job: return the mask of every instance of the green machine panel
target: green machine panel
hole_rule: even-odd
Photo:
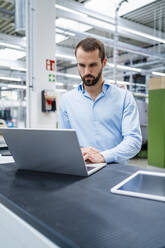
[[[149,106],[148,115],[148,161],[149,165],[157,166],[160,167],[164,168],[165,166],[165,89],[160,89],[158,90],[149,90],[149,103],[148,108]]]

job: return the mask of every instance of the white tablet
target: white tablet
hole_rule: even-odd
[[[165,201],[165,173],[158,172],[144,171],[137,171],[137,172],[127,178],[112,188],[111,187],[111,192],[113,193],[137,197],[144,198],[161,201]]]

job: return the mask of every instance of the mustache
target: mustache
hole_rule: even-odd
[[[84,80],[86,77],[90,77],[94,79],[96,78],[92,75],[90,74],[89,74],[88,74],[84,76],[83,77]]]

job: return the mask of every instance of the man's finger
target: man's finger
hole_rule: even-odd
[[[83,155],[84,160],[85,160],[89,159],[89,155],[88,154],[84,154],[86,155]]]

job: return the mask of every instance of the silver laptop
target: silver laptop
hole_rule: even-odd
[[[72,129],[63,130],[58,129],[54,130],[36,129],[17,129],[15,128],[7,129],[3,128],[5,129],[1,129],[2,134],[16,163],[18,169],[30,170],[50,172],[83,176],[87,176],[90,175],[104,167],[107,163],[95,164],[85,164],[80,148],[80,147],[76,133],[76,131]]]
[[[6,143],[2,135],[1,136],[1,131],[0,134],[0,149],[1,149],[5,148],[3,149],[8,148]]]

